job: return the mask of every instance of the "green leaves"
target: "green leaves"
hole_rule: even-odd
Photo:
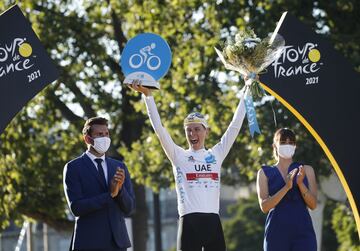
[[[95,115],[102,115],[110,119],[113,147],[111,156],[123,157],[133,179],[139,184],[143,184],[155,190],[174,186],[171,165],[165,155],[157,138],[148,122],[144,105],[138,96],[122,84],[123,76],[119,65],[120,53],[127,40],[141,32],[156,32],[167,40],[172,50],[173,56],[170,71],[160,82],[161,90],[154,93],[163,124],[178,145],[187,147],[182,122],[188,113],[195,111],[208,115],[211,131],[205,147],[210,147],[218,142],[232,119],[232,115],[238,103],[234,90],[239,85],[231,73],[225,72],[213,49],[223,37],[232,32],[234,27],[243,28],[250,25],[260,37],[265,37],[269,31],[274,29],[282,11],[288,10],[309,24],[320,29],[329,26],[329,31],[325,33],[340,50],[359,68],[360,57],[358,51],[360,45],[357,10],[359,6],[358,1],[348,1],[341,10],[331,1],[310,2],[298,1],[199,1],[195,0],[175,1],[83,1],[81,5],[75,1],[43,1],[28,0],[19,2],[20,7],[25,11],[45,47],[61,70],[61,78],[36,97],[15,119],[0,138],[0,227],[5,227],[10,219],[21,219],[22,214],[52,223],[56,227],[63,228],[66,223],[66,206],[62,188],[62,172],[64,164],[85,150],[81,135],[81,129],[86,118]],[[261,165],[274,163],[272,156],[272,135],[278,127],[291,127],[298,136],[297,159],[312,165],[318,176],[329,174],[331,167],[318,144],[294,116],[277,102],[273,101],[278,123],[275,127],[270,101],[263,99],[257,103],[257,113],[262,135],[251,138],[245,121],[238,137],[223,165],[222,182],[229,184],[253,182]],[[13,1],[0,4],[3,11]],[[315,10],[323,11],[324,15],[318,14]]]
[[[351,211],[346,205],[338,204],[336,208],[333,213],[331,223],[332,221],[332,229],[336,232],[337,238],[340,244],[338,251],[360,251],[360,246],[359,237],[356,230],[357,230],[356,225],[353,219],[354,216]]]
[[[237,204],[230,207],[228,211],[234,216],[229,220],[224,222],[224,233],[227,245],[227,249],[230,251],[244,250],[251,251],[257,251],[262,249],[263,238],[264,228],[263,224],[265,221],[265,215],[261,212],[256,196],[253,196],[248,199],[240,199]]]

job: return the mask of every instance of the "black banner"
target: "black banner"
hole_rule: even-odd
[[[360,200],[359,173],[360,164],[357,158],[360,157],[360,136],[359,131],[360,114],[358,110],[360,106],[360,75],[354,71],[352,67],[344,58],[326,39],[314,32],[294,17],[287,13],[278,33],[285,37],[286,45],[285,51],[279,59],[267,68],[268,72],[260,77],[264,87],[267,91],[285,105],[306,127],[312,134],[321,146],[332,164],[345,190],[359,228],[359,223],[358,205]]]
[[[27,103],[30,100],[48,84],[57,79],[59,74],[55,66],[38,39],[29,22],[25,17],[19,7],[15,5],[0,15],[0,110],[0,135],[12,119]]]

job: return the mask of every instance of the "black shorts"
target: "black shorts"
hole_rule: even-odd
[[[226,249],[223,230],[220,219],[218,214],[210,213],[192,213],[180,217],[179,221],[177,243],[177,250],[180,251],[225,251]]]

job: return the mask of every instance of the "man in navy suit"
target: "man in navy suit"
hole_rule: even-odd
[[[70,250],[83,251],[126,251],[131,245],[127,231],[124,217],[129,215],[135,210],[135,198],[128,170],[124,163],[120,161],[106,157],[105,154],[111,143],[108,127],[106,119],[99,117],[94,117],[86,121],[83,130],[83,138],[88,147],[87,151],[77,158],[67,163],[64,168],[63,178],[64,184],[64,189],[69,208],[75,217],[75,225]]]

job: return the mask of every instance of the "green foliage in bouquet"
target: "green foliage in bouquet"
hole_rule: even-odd
[[[280,57],[284,47],[285,42],[281,35],[277,34],[269,36],[264,39],[258,38],[254,31],[250,28],[246,28],[241,30],[233,36],[227,38],[227,40],[220,45],[222,49],[222,51],[216,50],[222,61],[227,69],[238,71],[243,77],[247,77],[253,79],[253,82],[250,86],[251,94],[257,96],[262,96],[264,92],[257,79],[257,75],[275,60]]]
[[[246,71],[251,72],[257,73],[258,70],[262,65],[267,55],[267,50],[269,46],[268,40],[260,40],[252,29],[246,29],[240,31],[233,37],[229,37],[225,43],[223,50],[223,54],[226,60],[231,64],[235,66],[240,66],[245,67]]]

